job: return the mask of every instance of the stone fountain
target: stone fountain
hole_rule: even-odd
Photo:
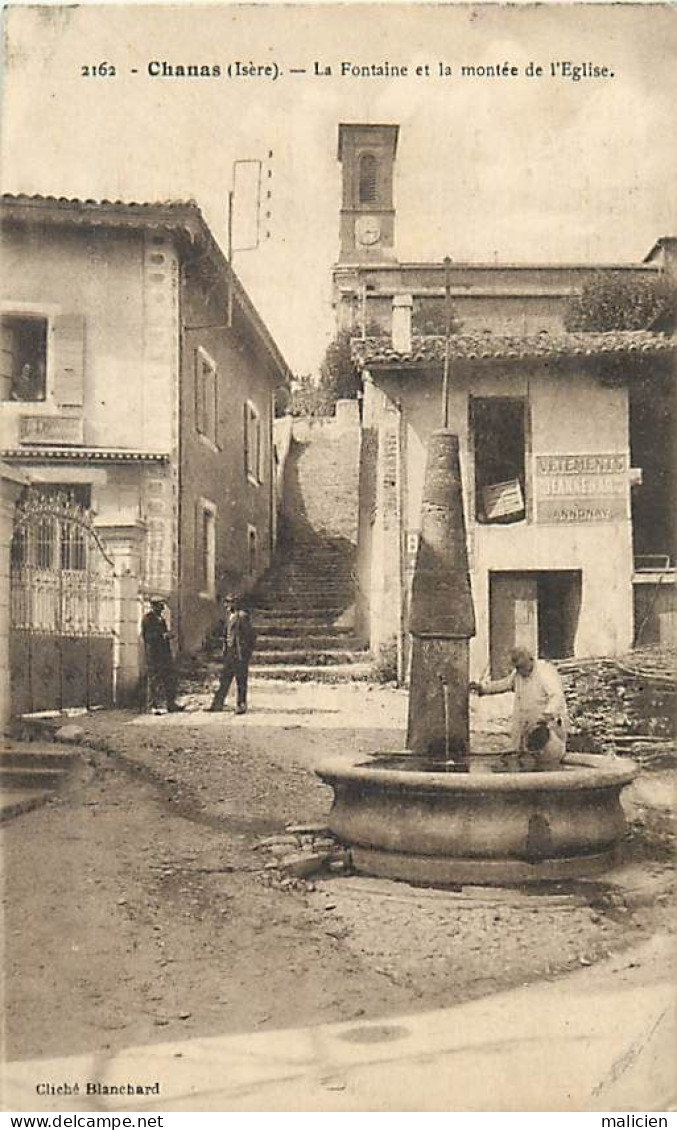
[[[636,766],[598,755],[570,754],[558,765],[525,764],[515,756],[493,756],[469,749],[468,652],[475,625],[469,574],[457,435],[445,429],[434,433],[429,443],[421,517],[421,535],[413,582],[409,624],[412,640],[407,752],[378,754],[370,759],[340,759],[321,765],[316,772],[335,791],[329,822],[332,832],[351,848],[354,865],[358,872],[431,885],[507,884],[589,877],[614,864],[626,826],[619,793],[637,774]]]

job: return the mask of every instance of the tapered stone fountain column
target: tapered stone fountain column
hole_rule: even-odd
[[[469,575],[459,456],[458,437],[446,429],[432,434],[429,442],[421,514],[421,534],[413,581],[409,621],[412,645],[407,744],[411,752],[439,761],[450,759],[464,764],[469,754],[469,712],[468,708],[469,640],[475,633],[475,621]]]
[[[421,538],[414,577],[409,627],[413,637],[407,752],[397,755],[339,757],[318,767],[316,772],[335,792],[328,827],[349,848],[357,872],[428,885],[486,884],[505,885],[564,880],[597,874],[618,860],[617,849],[626,829],[619,793],[637,775],[637,767],[626,760],[568,754],[565,766],[546,771],[495,771],[490,758],[478,757],[478,772],[469,772],[468,677],[468,641],[475,630],[467,557],[457,437],[445,429],[430,437],[422,509]],[[450,759],[467,772],[449,772],[443,762]]]

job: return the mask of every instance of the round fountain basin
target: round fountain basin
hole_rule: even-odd
[[[561,765],[539,767],[512,757],[474,756],[464,771],[453,765],[442,766],[405,754],[394,754],[365,761],[334,760],[318,767],[318,775],[334,789],[334,801],[328,823],[333,833],[351,847],[354,866],[358,872],[431,885],[508,884],[577,878],[599,873],[617,862],[619,843],[627,829],[619,793],[639,772],[634,764],[594,755],[569,754]]]

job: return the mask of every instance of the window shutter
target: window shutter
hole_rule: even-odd
[[[203,571],[204,550],[203,527],[203,508],[199,499],[195,501],[194,522],[194,552],[196,587],[200,592],[203,587]]]
[[[200,433],[204,433],[204,379],[202,359],[199,349],[195,349],[194,356],[194,381],[195,403],[195,422],[196,430]]]
[[[215,374],[213,369],[205,364],[204,369],[205,397],[205,425],[204,432],[208,439],[215,443],[216,439],[215,393]]]
[[[213,441],[216,446],[220,447],[219,409],[218,374],[218,369],[213,370],[212,384],[213,404]]]
[[[244,466],[245,474],[248,474],[249,470],[249,407],[247,401],[244,404]]]
[[[0,400],[9,400],[14,370],[14,336],[10,328],[0,321]]]
[[[55,317],[53,338],[54,344],[54,394],[57,404],[63,407],[81,407],[84,402],[84,316],[77,314],[66,314]]]

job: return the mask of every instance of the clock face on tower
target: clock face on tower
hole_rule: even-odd
[[[355,229],[356,241],[359,245],[368,246],[372,246],[379,242],[381,235],[381,227],[378,219],[371,216],[361,216],[356,219]]]

